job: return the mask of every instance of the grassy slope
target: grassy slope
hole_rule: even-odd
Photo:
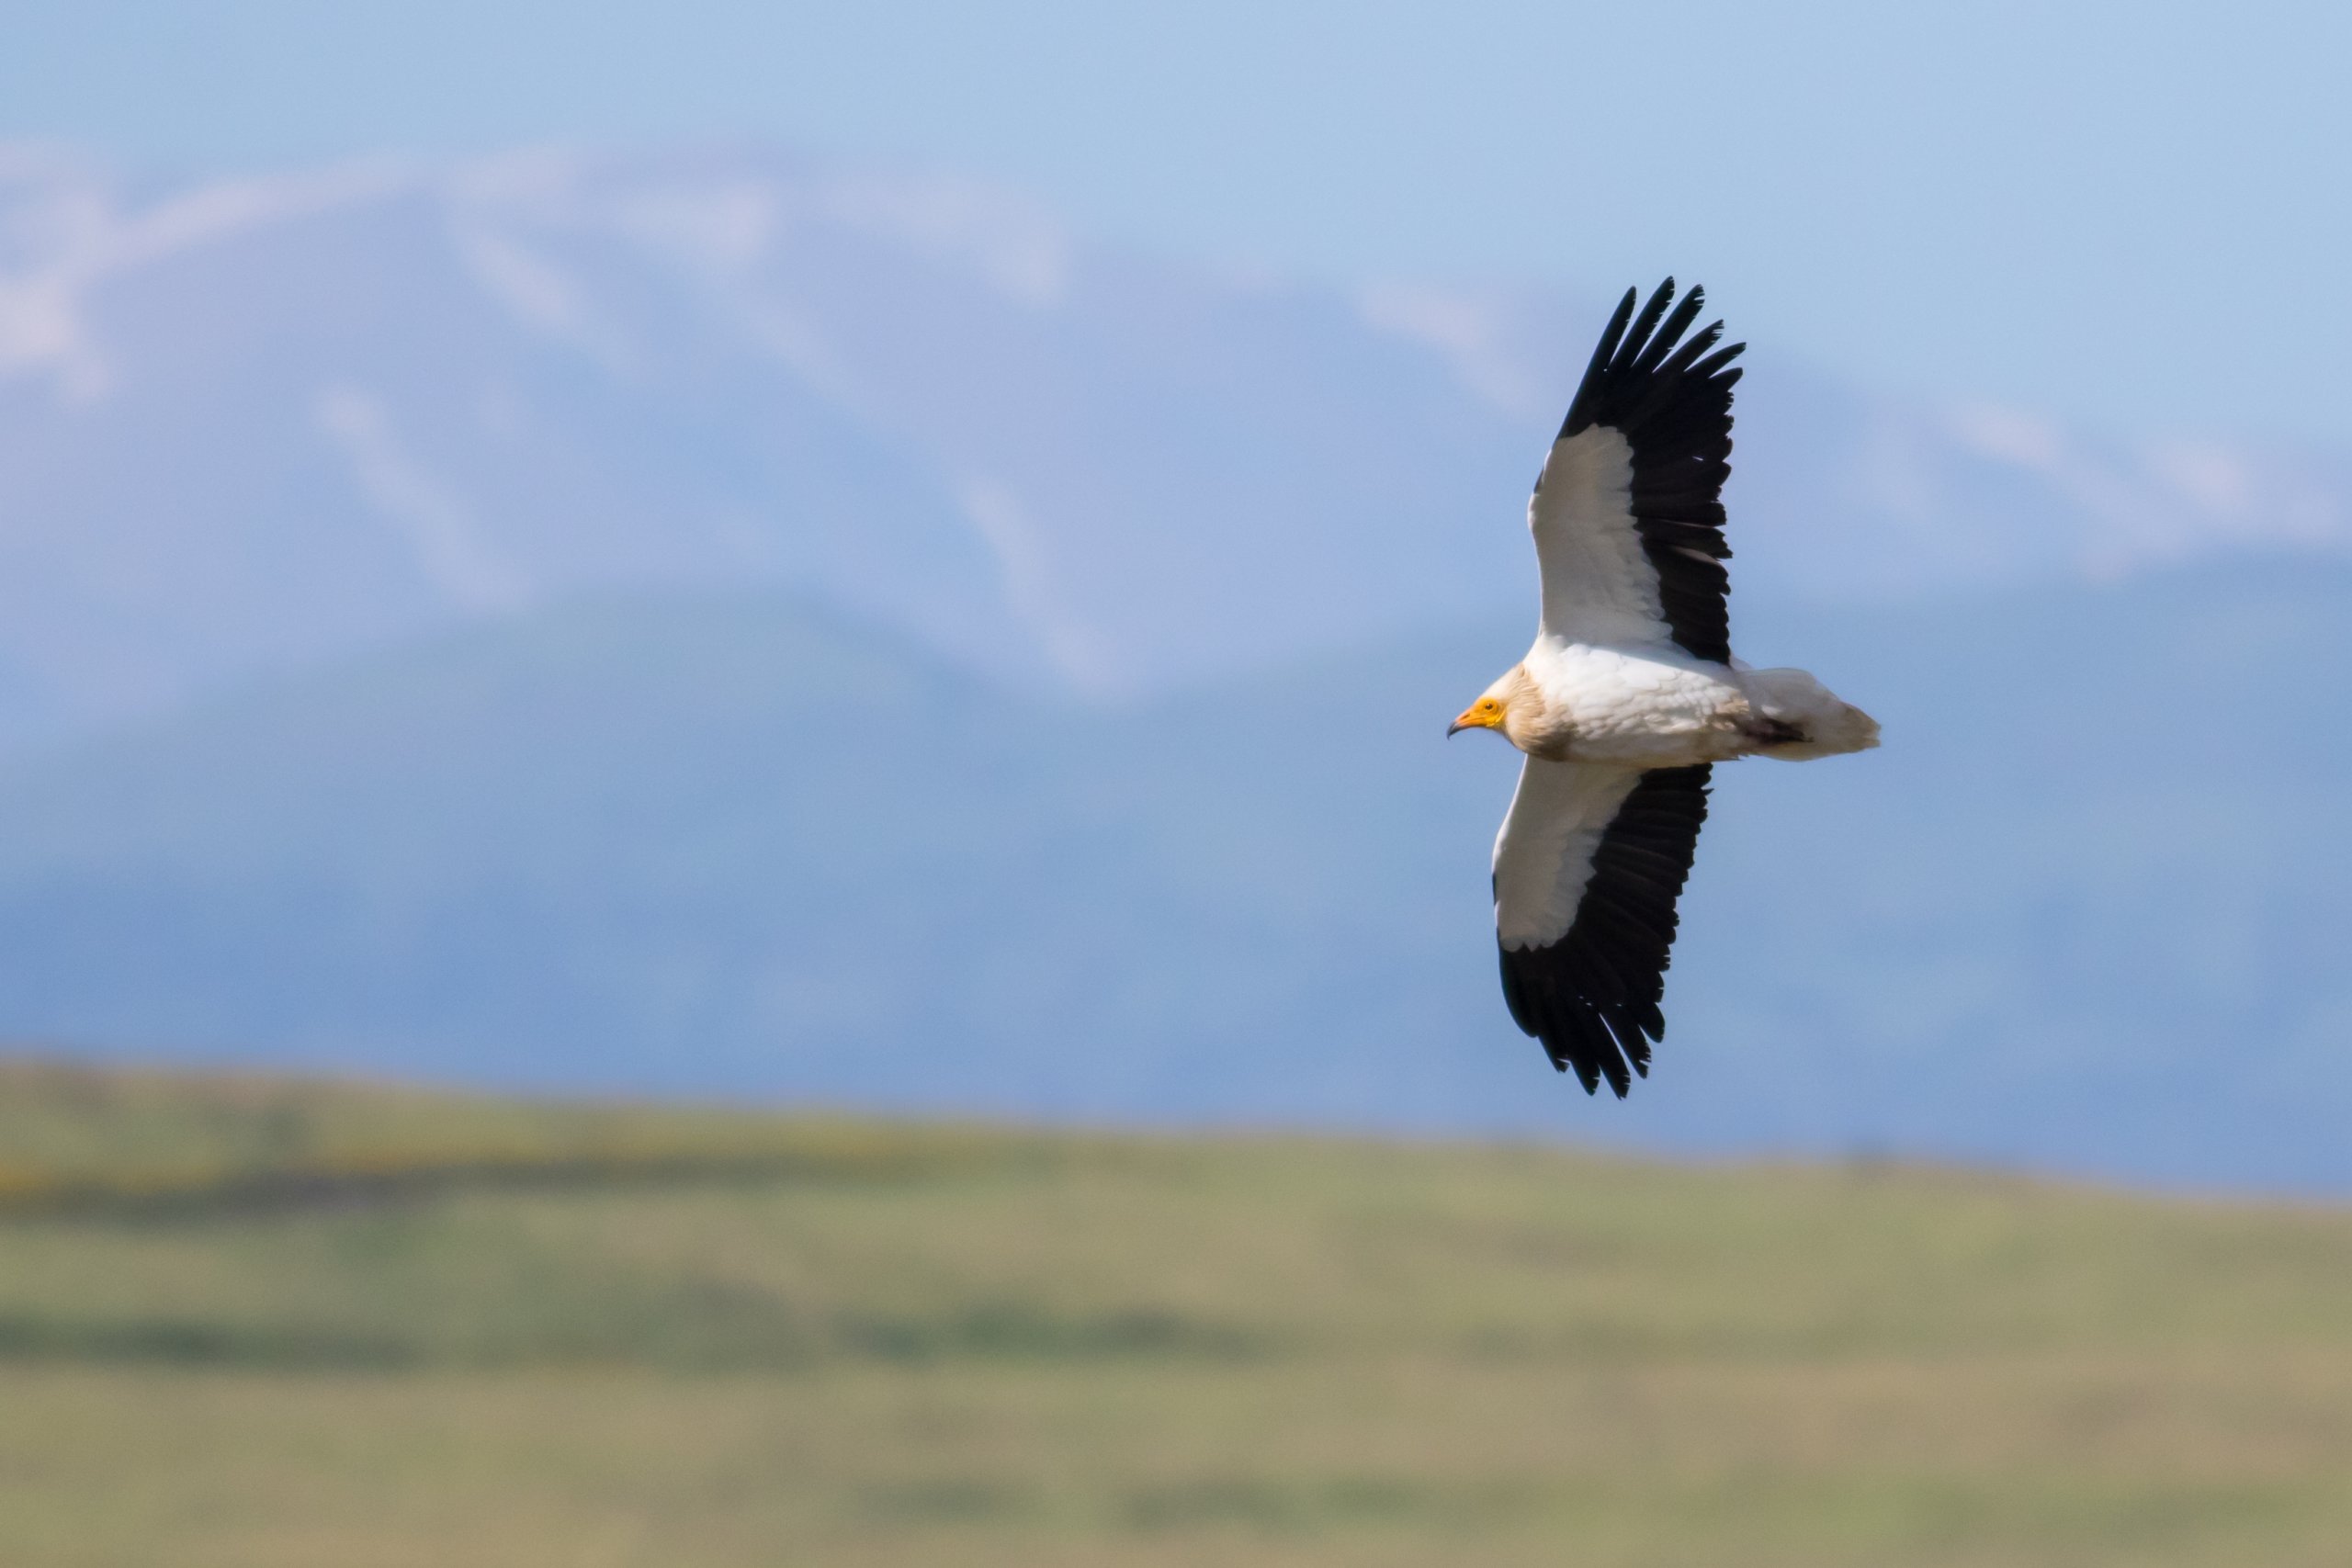
[[[1271,1139],[1130,1140],[492,1102],[279,1082],[128,1078],[30,1067],[0,1075],[0,1166],[116,1196],[0,1218],[0,1535],[10,1564],[1154,1563],[2309,1563],[2338,1562],[2352,1517],[2352,1214],[2158,1201],[1959,1174],[1873,1168],[1671,1168],[1521,1149]],[[401,1159],[469,1173],[424,1201],[368,1188]],[[234,1185],[255,1168],[340,1178],[299,1202]],[[662,1176],[644,1161],[663,1151],[702,1162]],[[582,1152],[640,1163],[602,1179]]]

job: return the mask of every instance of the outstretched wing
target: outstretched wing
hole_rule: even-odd
[[[1530,757],[1498,840],[1493,863],[1502,987],[1513,1019],[1526,1033],[1538,1038],[1556,1068],[1575,1071],[1589,1093],[1605,1077],[1618,1097],[1627,1095],[1633,1072],[1646,1076],[1651,1041],[1663,1039],[1662,992],[1678,921],[1676,904],[1690,866],[1706,808],[1711,768],[1705,765],[1641,772]]]
[[[1703,290],[1695,287],[1675,306],[1669,277],[1634,316],[1636,293],[1629,289],[1600,339],[1538,480],[1529,509],[1542,577],[1542,622],[1544,634],[1572,641],[1619,645],[1673,644],[1699,659],[1729,663],[1722,486],[1730,470],[1732,390],[1742,371],[1731,364],[1745,344],[1716,349],[1720,321],[1680,342],[1703,305]]]

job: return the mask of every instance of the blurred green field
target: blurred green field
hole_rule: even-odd
[[[2352,1213],[2158,1201],[1972,1174],[1881,1167],[1672,1167],[1544,1150],[1277,1138],[1101,1137],[632,1108],[540,1105],[280,1080],[171,1077],[24,1065],[0,1069],[0,1561],[11,1567],[747,1564],[2339,1564],[2352,1558]]]

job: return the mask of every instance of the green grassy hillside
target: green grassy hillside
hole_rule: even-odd
[[[24,1066],[0,1073],[0,1560],[33,1565],[1029,1564],[2314,1564],[2340,1562],[2352,1516],[2352,1213],[2139,1199],[1971,1174],[1883,1168],[1664,1167],[1526,1148],[1072,1136],[670,1110],[531,1105],[274,1080],[182,1079]]]

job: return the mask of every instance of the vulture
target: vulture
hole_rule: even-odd
[[[1681,894],[1707,807],[1713,765],[1748,755],[1804,761],[1877,746],[1878,724],[1800,669],[1752,669],[1731,654],[1724,506],[1740,343],[1719,348],[1720,321],[1686,337],[1705,299],[1695,286],[1677,302],[1670,277],[1642,304],[1630,289],[1608,322],[1539,474],[1528,511],[1540,570],[1540,622],[1532,648],[1451,724],[1448,735],[1476,728],[1497,731],[1525,755],[1520,780],[1493,850],[1492,887],[1503,993],[1513,1021],[1591,1094],[1604,1080],[1622,1100],[1665,1033],[1661,1002]]]

